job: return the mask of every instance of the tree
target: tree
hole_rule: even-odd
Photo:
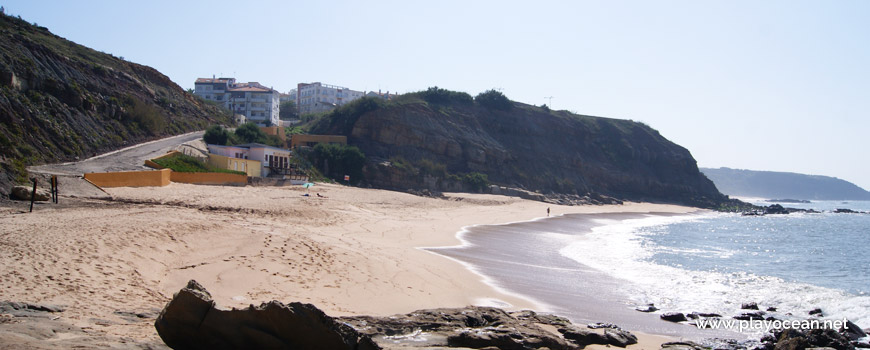
[[[297,107],[295,101],[286,101],[280,103],[279,108],[279,117],[284,120],[300,119],[297,111]]]
[[[478,94],[475,98],[475,102],[476,102],[489,109],[502,110],[509,110],[513,108],[513,103],[503,94],[496,90],[492,89]]]
[[[235,129],[235,134],[241,142],[248,143],[266,143],[266,135],[254,122],[248,122]]]
[[[363,177],[362,169],[365,164],[365,154],[361,152],[356,146],[329,144],[320,143],[315,146],[311,155],[311,160],[326,176],[341,182],[345,175],[349,175],[352,183],[358,183]]]
[[[204,142],[208,144],[222,145],[226,145],[230,137],[228,131],[222,127],[218,125],[213,125],[208,128],[205,132],[203,138]]]

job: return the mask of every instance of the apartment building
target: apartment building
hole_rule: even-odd
[[[316,113],[326,112],[364,96],[362,91],[351,90],[345,87],[331,85],[318,82],[312,83],[299,83],[296,90],[297,94],[296,101],[299,114]]]
[[[195,83],[194,94],[208,100],[218,102],[235,114],[244,115],[246,121],[255,123],[260,126],[267,126],[280,125],[279,116],[279,106],[280,94],[275,90],[255,82],[237,83],[234,78],[198,78]]]

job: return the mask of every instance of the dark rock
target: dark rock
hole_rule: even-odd
[[[680,322],[687,321],[687,320],[686,316],[682,313],[674,312],[669,312],[671,313],[667,313],[660,315],[660,319],[672,322]]]
[[[834,211],[836,213],[859,213],[855,211],[850,209],[843,208],[839,208]]]
[[[597,332],[569,327],[570,328],[560,328],[559,331],[565,339],[571,340],[574,343],[581,347],[593,344],[608,344],[608,340],[606,336]]]
[[[634,309],[641,312],[645,312],[649,313],[650,312],[654,312],[660,310],[652,303],[645,306],[640,306]]]
[[[756,302],[752,302],[748,303],[745,303],[741,305],[741,309],[748,310],[759,310],[759,308]]]
[[[852,322],[847,320],[846,324],[838,331],[849,339],[854,341],[862,338],[867,337],[867,334],[858,326]]]
[[[861,342],[853,341],[852,344],[855,348],[870,348],[870,342]]]
[[[789,212],[787,209],[782,206],[778,204],[774,204],[765,208],[765,214],[788,214]]]
[[[768,307],[766,310],[766,311],[771,312],[776,312],[777,310],[777,308],[775,307]]]
[[[45,313],[59,313],[66,310],[63,306],[47,304],[48,305],[43,305],[20,302],[4,301],[0,303],[0,313],[7,314],[19,317],[48,317]]]
[[[209,293],[195,281],[191,280],[186,287],[179,291],[161,312],[154,325],[159,335],[167,345],[175,349],[239,349],[244,348],[297,349],[380,349],[369,337],[361,334],[348,325],[336,321],[311,304],[294,303],[286,304],[275,301],[243,309],[223,310],[217,309]]]
[[[762,311],[758,311],[756,312],[748,313],[744,313],[733,317],[734,319],[741,320],[763,320],[764,318],[764,312]]]
[[[829,329],[815,329],[806,331],[802,331],[791,329],[775,331],[774,335],[777,339],[775,350],[785,350],[798,349],[803,350],[808,348],[821,347],[828,347],[839,350],[847,350],[854,349],[848,338],[833,330]]]
[[[604,335],[607,341],[607,344],[619,347],[625,347],[637,343],[637,337],[630,333],[621,329],[605,329]]]
[[[710,318],[715,317],[723,317],[719,314],[715,313],[697,313],[697,316]]]
[[[823,313],[821,309],[820,308],[816,308],[810,311],[809,310],[809,315],[818,315],[819,317],[823,316]]]

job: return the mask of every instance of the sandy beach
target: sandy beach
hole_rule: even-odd
[[[160,188],[106,188],[113,201],[76,199],[76,206],[39,205],[32,215],[13,208],[0,212],[0,264],[3,270],[0,285],[4,300],[66,306],[60,318],[90,334],[133,341],[160,341],[151,318],[133,322],[126,315],[141,313],[154,316],[190,278],[207,287],[220,307],[242,307],[271,300],[310,302],[331,315],[389,315],[427,308],[496,305],[511,309],[540,309],[533,302],[489,286],[480,277],[455,261],[419,248],[458,245],[456,235],[464,226],[522,221],[545,216],[549,207],[552,215],[571,213],[654,212],[683,213],[697,210],[689,207],[637,203],[609,206],[560,206],[502,196],[471,194],[446,194],[444,199],[420,197],[397,192],[318,184],[309,191],[298,187],[227,187],[174,184]],[[642,337],[645,341],[631,348],[657,348],[663,337]]]

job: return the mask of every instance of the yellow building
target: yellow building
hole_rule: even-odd
[[[256,160],[229,157],[210,153],[208,160],[208,164],[217,168],[239,171],[245,172],[248,176],[255,177],[261,177],[261,162]]]
[[[347,143],[347,137],[340,135],[315,135],[295,134],[291,136],[291,149],[300,146],[307,146],[312,147],[319,143],[337,144],[346,145]]]

